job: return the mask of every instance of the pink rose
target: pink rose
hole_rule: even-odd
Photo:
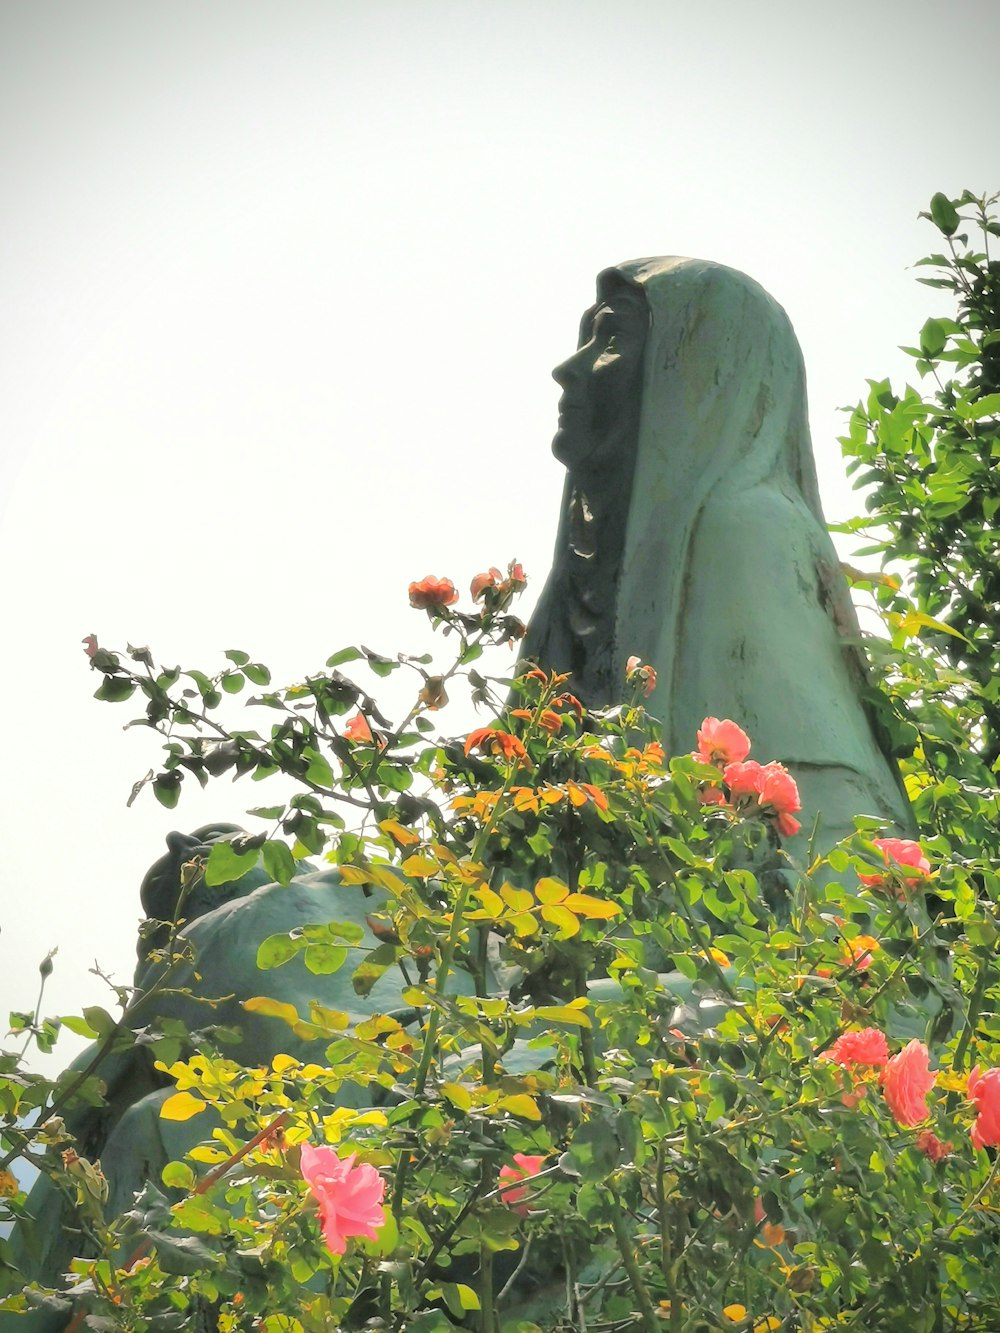
[[[516,1153],[513,1156],[513,1165],[507,1164],[500,1168],[499,1177],[501,1184],[499,1195],[501,1200],[522,1216],[527,1215],[529,1208],[526,1201],[530,1196],[531,1191],[528,1185],[518,1182],[527,1181],[537,1175],[546,1159],[544,1155]],[[504,1187],[503,1181],[512,1182]]]
[[[774,761],[762,766],[755,761],[738,762],[726,764],[722,776],[733,798],[755,796],[762,811],[775,816],[778,829],[782,836],[789,837],[798,832],[800,824],[792,814],[801,808],[798,790],[794,779],[784,766]]]
[[[888,1060],[881,1076],[884,1095],[891,1112],[900,1125],[914,1128],[929,1116],[926,1099],[936,1080],[936,1075],[929,1070],[929,1052],[925,1044],[914,1038],[906,1047]]]
[[[858,878],[867,887],[886,887],[893,878],[903,880],[908,888],[912,888],[920,879],[930,875],[931,867],[918,842],[904,839],[889,838],[885,839],[873,839],[873,845],[881,851],[890,874],[865,874],[859,873]],[[911,868],[916,874],[903,874],[901,867]]]
[[[355,1153],[343,1159],[330,1147],[314,1147],[308,1143],[302,1143],[300,1164],[302,1175],[318,1204],[324,1237],[331,1252],[339,1255],[345,1252],[347,1239],[356,1235],[375,1241],[379,1229],[385,1224],[385,1210],[382,1204],[385,1182],[374,1167],[366,1163],[355,1166]]]
[[[991,1068],[982,1073],[978,1064],[969,1076],[966,1095],[977,1105],[978,1114],[971,1132],[972,1143],[975,1148],[1000,1145],[1000,1068]]]
[[[846,1069],[856,1065],[879,1066],[885,1065],[889,1058],[887,1043],[884,1034],[876,1028],[868,1028],[858,1031],[847,1031],[840,1035],[826,1054],[826,1058]]]
[[[745,760],[752,744],[745,732],[735,723],[728,719],[721,720],[714,717],[706,717],[697,733],[697,749],[692,756],[710,764],[723,765]]]
[[[735,797],[745,795],[756,795],[760,792],[762,783],[761,766],[757,761],[738,761],[727,764],[723,771],[723,780],[730,789],[731,795]]]

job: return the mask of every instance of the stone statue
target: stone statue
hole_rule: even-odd
[[[662,720],[667,754],[688,752],[704,716],[731,717],[752,737],[754,758],[784,762],[798,780],[804,828],[787,846],[804,852],[814,817],[821,819],[816,847],[823,851],[854,831],[854,815],[872,815],[909,833],[914,823],[898,772],[864,699],[869,688],[856,617],[821,510],[807,420],[804,370],[799,348],[785,312],[752,279],[721,265],[679,257],[630,261],[600,274],[596,302],[583,316],[578,350],[552,373],[563,390],[552,452],[568,467],[553,567],[528,630],[524,654],[553,669],[572,671],[577,694],[591,707],[607,706],[621,699],[626,659],[635,654],[657,671],[657,685],[647,705]]]

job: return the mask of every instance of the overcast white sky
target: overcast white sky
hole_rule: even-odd
[[[5,503],[0,531],[6,645],[0,657],[2,718],[0,1013],[33,1003],[39,959],[59,945],[47,1012],[104,1000],[92,962],[130,980],[140,880],[170,828],[239,816],[267,790],[223,784],[167,813],[148,794],[127,812],[130,785],[158,758],[152,734],[119,729],[127,712],[96,702],[80,638],[150,644],[163,661],[215,668],[225,647],[246,647],[288,681],[318,668],[333,649],[359,638],[387,650],[424,646],[422,618],[406,607],[406,583],[431,571],[465,583],[481,567],[519,557],[539,590],[550,561],[562,476],[549,451],[558,392],[548,373],[571,349],[598,270],[623,258],[672,253],[710,257],[751,273],[786,307],[800,336],[809,373],[814,443],[829,517],[846,517],[857,503],[841,477],[838,406],[861,395],[866,376],[908,373],[897,349],[942,302],[906,270],[934,241],[916,215],[935,191],[997,190],[1000,164],[984,98],[995,82],[1000,10],[993,0],[842,0],[838,3],[645,0],[372,0],[212,0],[0,0],[0,422]]]

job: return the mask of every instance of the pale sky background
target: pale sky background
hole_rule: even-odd
[[[808,365],[814,443],[829,517],[858,511],[839,462],[840,405],[860,397],[866,376],[910,373],[897,344],[911,342],[926,316],[947,308],[907,267],[934,246],[934,231],[916,218],[934,192],[1000,189],[1000,155],[989,119],[1000,31],[997,0],[843,0],[831,3],[646,0],[370,0],[212,0],[0,0],[0,416],[4,496],[0,545],[4,582],[0,1013],[34,1004],[39,960],[59,945],[45,1012],[60,1013],[109,998],[89,969],[96,959],[122,983],[131,979],[140,879],[171,828],[230,818],[269,798],[266,785],[188,787],[174,813],[146,794],[126,811],[131,783],[159,760],[155,735],[122,728],[129,705],[96,704],[80,638],[150,644],[161,661],[215,669],[225,648],[244,647],[290,682],[358,638],[387,651],[425,647],[424,618],[407,607],[406,584],[432,571],[465,585],[478,569],[519,557],[532,579],[528,609],[549,567],[563,473],[549,453],[559,392],[548,372],[570,352],[598,270],[624,258],[673,253],[714,258],[752,274],[789,310]],[[441,727],[460,731],[468,719],[445,711]]]

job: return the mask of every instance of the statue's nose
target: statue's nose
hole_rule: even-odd
[[[579,378],[581,369],[581,363],[580,350],[552,369],[552,377],[561,388],[567,389],[573,382]]]

